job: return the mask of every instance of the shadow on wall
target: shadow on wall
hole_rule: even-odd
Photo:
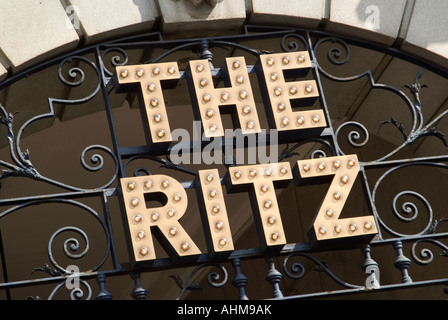
[[[158,14],[156,13],[159,11],[156,2],[156,0],[133,0],[133,2],[138,9],[141,17],[141,21],[148,21],[150,17],[153,13],[156,18],[157,18]]]

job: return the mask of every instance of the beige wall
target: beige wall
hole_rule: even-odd
[[[448,2],[443,0],[312,0],[281,0],[277,1],[263,0],[218,0],[215,7],[208,5],[206,1],[190,0],[108,0],[107,2],[99,0],[24,0],[18,1],[0,0],[0,81],[8,76],[49,58],[74,49],[116,37],[161,30],[165,38],[176,38],[200,36],[240,31],[244,23],[303,28],[317,28],[338,34],[347,35],[395,47],[433,61],[444,67],[448,66],[448,21],[444,18],[448,8]]]

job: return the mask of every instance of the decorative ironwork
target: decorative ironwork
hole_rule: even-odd
[[[182,280],[177,277],[174,278],[177,284],[182,290],[176,300],[180,300],[183,296],[187,290],[201,290],[202,288],[197,284],[190,284],[195,274],[202,268],[210,266],[209,264],[201,264],[194,269],[184,284]],[[209,285],[215,288],[223,287],[227,282],[228,278],[228,274],[226,269],[221,265],[212,265],[216,268],[220,269],[223,275],[221,282],[217,282],[222,278],[217,272],[213,271],[208,274],[207,280]]]
[[[184,284],[179,276],[172,276],[181,291],[176,299],[182,299],[190,290],[202,288],[200,284],[191,284],[193,278],[203,267],[216,266],[222,275],[212,271],[206,279],[212,287],[219,288],[227,284],[229,274],[220,263],[231,262],[235,271],[231,282],[237,290],[236,295],[243,300],[251,298],[248,292],[251,274],[241,271],[246,260],[265,260],[268,266],[265,279],[272,287],[273,299],[293,299],[399,289],[432,285],[447,285],[448,279],[443,273],[439,279],[421,280],[411,274],[414,261],[419,266],[429,266],[435,259],[434,249],[418,249],[423,244],[437,248],[439,261],[448,256],[448,246],[442,242],[448,237],[448,232],[439,231],[441,223],[447,221],[421,191],[387,189],[396,195],[383,201],[384,188],[392,178],[398,185],[404,180],[394,176],[411,169],[435,169],[443,171],[448,168],[446,152],[447,141],[443,132],[438,129],[448,110],[440,110],[427,122],[422,81],[427,72],[448,79],[446,71],[394,50],[314,31],[246,26],[244,34],[201,39],[164,40],[159,33],[138,36],[93,46],[53,60],[11,77],[0,83],[0,90],[5,90],[26,77],[55,66],[57,77],[64,87],[70,89],[86,85],[90,88],[83,98],[72,99],[48,97],[48,111],[31,117],[16,125],[14,107],[6,104],[0,106],[0,122],[6,129],[6,142],[11,161],[0,159],[0,165],[5,168],[0,176],[2,182],[17,178],[31,179],[61,190],[57,192],[1,199],[0,228],[7,217],[13,217],[17,212],[43,205],[61,205],[78,209],[93,218],[102,231],[93,233],[96,240],[101,233],[106,240],[98,262],[91,264],[76,275],[80,280],[80,286],[71,290],[70,299],[90,299],[94,294],[88,280],[96,279],[99,289],[95,295],[96,299],[112,299],[112,294],[105,288],[106,279],[130,273],[135,285],[131,295],[136,300],[147,298],[152,292],[142,286],[141,273],[196,266]],[[119,258],[111,220],[111,201],[119,196],[119,179],[129,176],[150,175],[159,169],[170,170],[192,177],[198,176],[197,170],[173,162],[170,157],[171,148],[163,151],[155,151],[145,146],[124,147],[120,144],[111,101],[116,67],[129,65],[134,58],[131,51],[135,49],[156,49],[157,54],[140,58],[146,63],[155,63],[174,56],[185,55],[185,62],[195,55],[201,59],[207,59],[216,84],[222,82],[221,70],[214,66],[221,49],[230,50],[226,55],[234,55],[235,51],[252,59],[279,50],[286,52],[308,51],[316,72],[315,77],[320,93],[326,93],[323,80],[343,84],[366,80],[371,89],[391,93],[406,106],[409,116],[390,108],[391,114],[374,125],[377,132],[356,117],[348,117],[341,121],[330,122],[319,134],[308,136],[286,136],[280,143],[281,152],[277,161],[325,158],[331,156],[340,156],[359,151],[360,165],[360,181],[367,208],[379,226],[378,235],[361,249],[363,264],[357,267],[364,272],[353,285],[343,280],[332,270],[334,264],[320,261],[315,255],[329,251],[359,249],[359,244],[317,248],[305,241],[285,245],[272,252],[263,248],[237,249],[226,255],[200,254],[195,261],[161,258],[149,264],[137,267]],[[104,114],[109,127],[111,146],[94,143],[82,150],[80,160],[83,169],[93,174],[106,168],[105,154],[112,163],[108,167],[107,182],[94,188],[68,184],[42,173],[29,150],[22,150],[22,139],[25,129],[43,120],[56,117],[55,105],[71,106],[87,104],[98,98],[104,102]],[[14,281],[8,280],[8,268],[11,263],[2,252],[3,281],[0,286],[10,298],[10,291],[19,287],[53,283],[58,284],[48,296],[49,301],[63,288],[70,273],[54,255],[55,238],[64,233],[73,233],[77,236],[67,238],[62,245],[63,259],[80,260],[86,258],[92,249],[91,236],[80,227],[67,225],[56,229],[48,239],[47,252],[51,265],[33,267],[30,276],[45,273],[49,277]],[[413,84],[402,86],[410,90],[411,96],[391,85],[381,83],[370,69],[350,76],[333,75],[334,68],[343,68],[352,61],[355,47],[384,53],[394,58],[415,63],[419,68]],[[325,272],[340,288],[289,295],[281,287],[284,275],[296,282],[305,280],[306,266],[297,262],[288,267],[291,259],[301,257],[314,264],[314,271]],[[369,142],[389,125],[394,126],[403,140],[391,150],[376,150],[370,154],[361,152],[369,147]],[[397,253],[392,264],[401,272],[401,283],[385,284],[380,281],[378,272],[390,272],[385,266],[378,262],[380,249],[389,246]],[[441,153],[436,155],[416,157],[413,153],[417,141],[433,137],[439,140]],[[426,221],[419,230],[409,228],[407,232],[401,232],[394,218],[407,226],[422,218],[422,207],[426,213]],[[322,107],[328,120],[333,119],[332,108],[322,94]],[[186,189],[194,189],[194,181],[186,179],[181,185]],[[246,66],[250,75],[260,72],[255,64]],[[255,40],[262,40],[270,46],[250,47]],[[410,128],[401,120],[401,116],[410,117]],[[282,273],[276,269],[275,264],[283,259]],[[99,202],[98,209],[89,202],[94,200]],[[3,247],[9,246],[3,237],[0,243]],[[180,72],[180,79],[186,79],[186,72]],[[36,295],[29,298],[41,299]],[[115,216],[122,214],[114,211]],[[391,201],[387,206],[383,202]]]
[[[353,285],[346,283],[341,280],[331,272],[330,268],[326,262],[321,262],[312,256],[308,254],[304,253],[294,253],[287,256],[284,260],[283,265],[283,269],[286,275],[289,277],[297,280],[301,278],[305,275],[306,269],[302,264],[298,263],[293,263],[290,268],[290,271],[287,267],[289,260],[294,257],[300,257],[298,256],[304,257],[314,262],[316,264],[313,268],[314,271],[324,272],[331,278],[340,285],[346,288],[358,289],[362,286]]]
[[[9,176],[22,176],[34,178],[39,180],[39,174],[30,162],[28,150],[24,152],[20,151],[18,140],[14,139],[13,124],[14,115],[7,112],[4,107],[0,103],[0,110],[4,117],[0,117],[0,123],[6,126],[8,129],[7,139],[8,139],[10,153],[12,158],[16,165],[7,162],[2,160],[1,165],[7,168],[2,172],[1,178],[5,178]]]

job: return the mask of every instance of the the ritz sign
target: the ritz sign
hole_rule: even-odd
[[[329,242],[335,240],[353,238],[370,240],[378,231],[374,217],[370,215],[347,218],[339,218],[360,169],[356,154],[296,161],[293,167],[288,162],[230,166],[222,181],[216,168],[199,170],[194,182],[201,210],[201,215],[209,253],[230,253],[234,248],[222,185],[226,186],[228,192],[249,192],[252,200],[254,215],[262,247],[277,247],[287,244],[275,191],[292,180],[298,181],[325,176],[334,177],[318,211],[309,233],[310,242]],[[200,250],[182,226],[179,220],[184,216],[188,203],[187,194],[181,183],[167,175],[155,174],[121,179],[121,203],[129,233],[129,242],[132,252],[131,257],[136,262],[156,259],[151,228],[158,228],[167,246],[166,250],[176,256],[182,257],[202,254]],[[322,130],[328,125],[323,109],[294,111],[291,102],[320,97],[316,80],[286,81],[285,72],[295,73],[297,78],[313,68],[309,53],[304,51],[261,55],[255,67],[267,110],[271,128],[280,132],[293,132],[298,136],[305,131]],[[222,137],[224,131],[219,108],[224,105],[234,106],[243,136],[261,132],[260,123],[244,57],[226,58],[226,63],[220,70],[225,83],[225,88],[214,88],[213,77],[208,60],[191,60],[184,75],[189,85],[194,112],[202,124],[205,138]],[[151,64],[123,66],[117,67],[114,77],[117,90],[140,87],[141,107],[148,145],[154,148],[166,148],[172,141],[170,125],[163,96],[162,82],[179,80],[182,76],[175,61]],[[145,193],[163,193],[167,200],[164,206],[148,209],[145,204]]]

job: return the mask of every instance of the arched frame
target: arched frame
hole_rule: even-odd
[[[307,271],[307,264],[290,260],[304,259],[339,285],[340,289],[289,295],[288,298],[301,298],[335,296],[363,292],[378,292],[446,284],[448,280],[444,274],[430,279],[414,280],[409,266],[430,266],[446,256],[447,247],[443,241],[448,234],[441,230],[446,219],[438,209],[443,195],[435,196],[437,204],[433,205],[424,191],[443,191],[443,182],[433,183],[431,177],[443,177],[446,173],[446,144],[443,121],[447,112],[442,101],[437,109],[425,110],[425,76],[443,83],[448,75],[444,70],[393,49],[316,31],[250,26],[245,26],[243,34],[198,39],[164,40],[159,32],[109,42],[89,47],[52,60],[13,76],[0,83],[0,91],[48,71],[67,91],[60,97],[47,96],[47,110],[27,114],[23,117],[10,105],[0,106],[7,158],[0,160],[3,171],[0,177],[2,181],[27,180],[50,186],[55,192],[39,192],[0,199],[0,230],[4,233],[1,222],[29,208],[46,207],[53,204],[78,210],[92,218],[96,223],[104,242],[94,264],[76,273],[80,280],[79,286],[71,288],[71,298],[92,298],[92,289],[87,280],[96,279],[99,287],[95,298],[112,298],[106,287],[106,279],[130,274],[135,284],[132,296],[137,299],[145,298],[149,292],[141,285],[140,274],[196,267],[181,288],[179,299],[190,289],[193,276],[204,267],[217,267],[222,277],[212,270],[208,278],[210,285],[221,288],[228,283],[229,269],[233,269],[233,284],[240,299],[247,298],[246,286],[251,277],[240,270],[247,260],[264,259],[268,269],[266,280],[273,287],[273,298],[285,298],[280,285],[283,277],[300,282]],[[135,264],[119,253],[123,246],[117,239],[112,221],[125,215],[125,210],[114,203],[120,200],[124,186],[119,184],[120,179],[153,175],[161,170],[180,174],[179,181],[185,190],[195,190],[198,167],[176,164],[172,161],[170,152],[177,144],[154,149],[149,143],[129,146],[120,144],[118,119],[113,109],[126,102],[140,109],[136,92],[114,93],[119,75],[116,71],[134,65],[146,65],[174,61],[180,62],[179,85],[173,87],[179,97],[188,92],[187,100],[172,98],[167,107],[184,103],[188,114],[193,114],[189,100],[192,96],[186,84],[188,76],[187,62],[194,60],[208,61],[215,88],[226,88],[223,64],[225,57],[245,57],[246,68],[253,87],[261,86],[259,62],[261,57],[272,54],[307,52],[311,61],[309,77],[315,82],[320,96],[304,108],[319,108],[327,122],[316,130],[292,131],[279,136],[278,162],[290,161],[292,168],[332,157],[341,158],[356,154],[359,161],[359,174],[355,185],[357,201],[347,206],[355,212],[362,208],[379,230],[367,239],[321,245],[312,241],[287,241],[278,246],[263,245],[229,251],[225,254],[210,253],[206,247],[197,255],[173,259],[169,256]],[[29,137],[25,132],[41,122],[63,116],[61,112],[83,105],[95,106],[105,119],[108,137],[107,145],[93,142],[81,151],[81,167],[89,173],[109,171],[98,185],[90,186],[95,179],[86,179],[86,185],[67,183],[43,173],[23,142]],[[9,295],[10,290],[42,284],[58,284],[49,295],[49,300],[63,287],[72,271],[58,261],[53,251],[54,239],[65,231],[77,233],[63,242],[64,259],[73,259],[75,265],[93,249],[87,233],[77,226],[65,225],[52,234],[48,242],[47,251],[50,266],[35,268],[29,272],[43,271],[49,276],[32,279],[8,280],[9,261],[6,254],[2,255],[3,281],[0,286]],[[359,252],[364,262],[358,265],[363,274],[353,283],[339,277],[326,262],[314,257],[328,251],[337,253],[341,250],[352,250]],[[407,83],[389,84],[381,82],[385,73],[377,74],[385,60],[415,71]],[[399,281],[380,282],[390,270],[376,262],[376,249],[390,247],[394,253],[393,263],[401,276]],[[333,83],[350,86],[358,81],[362,83],[349,88],[351,101],[337,104],[338,99],[329,99]],[[267,111],[263,124],[268,131],[256,134],[259,141],[271,141],[271,127],[267,122],[270,116]],[[256,106],[272,112],[261,90],[254,93]],[[303,177],[287,188],[297,195],[306,186],[308,180]],[[240,164],[231,161],[223,164],[219,172],[227,171]],[[224,189],[227,179],[224,173],[219,178],[226,196],[232,193]],[[294,81],[303,76],[285,72],[285,78]],[[198,144],[202,152],[211,144],[208,139]],[[308,222],[313,221],[317,207],[308,211]],[[217,147],[223,149],[230,141],[222,140]],[[414,186],[401,188],[400,183],[418,183]],[[76,97],[76,88],[88,88]],[[282,262],[281,272],[276,269],[275,261]],[[7,238],[2,237],[2,246],[9,246]],[[351,64],[357,54],[361,62]],[[91,198],[97,201],[97,205],[88,205]],[[279,203],[280,210],[290,205]],[[421,227],[406,227],[415,222]],[[434,251],[439,252],[440,259],[436,259]],[[419,248],[426,243],[432,248]],[[194,140],[186,148],[194,148]],[[410,246],[408,254],[402,250]],[[296,111],[305,106],[294,106]]]

